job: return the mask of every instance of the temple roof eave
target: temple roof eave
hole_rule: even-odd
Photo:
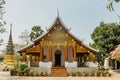
[[[26,46],[18,50],[17,52],[20,53],[24,52],[28,49],[34,46],[34,43],[31,44]]]
[[[82,43],[83,46],[88,49],[92,51],[93,52],[98,53],[100,51],[98,50],[94,50],[96,49],[92,48],[84,43]]]
[[[48,32],[44,33],[44,34],[33,41],[34,43],[30,44],[31,45],[26,46],[16,52],[21,53],[23,51],[24,51],[29,48],[33,46],[34,46],[35,43],[36,42],[43,38],[43,37],[49,33],[50,32]],[[98,50],[96,50],[90,47],[84,43],[79,39],[69,32],[68,31],[69,35],[70,35],[78,42],[83,46],[88,49],[96,53],[98,53]]]
[[[117,46],[114,50],[110,52],[110,57],[111,59],[115,59],[115,57],[118,52],[119,50],[120,52],[120,44],[118,45]]]
[[[90,47],[84,43],[82,42],[84,41],[82,41],[70,32],[68,30],[69,36],[70,34],[72,38],[73,37],[77,42],[81,43],[81,45],[90,50],[96,53],[98,53],[98,50],[96,50]]]

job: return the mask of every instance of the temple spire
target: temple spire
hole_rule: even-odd
[[[12,39],[12,24],[10,24],[10,30],[9,35],[8,44],[6,46],[6,54],[4,58],[4,62],[6,65],[11,67],[14,66],[15,61],[16,63],[14,51],[14,47]]]
[[[9,41],[12,41],[12,22],[10,25],[10,32],[9,37]]]
[[[10,35],[12,35],[12,22],[10,25]]]
[[[10,24],[10,31],[8,43],[6,47],[7,49],[6,53],[9,54],[9,53],[12,54],[14,53],[14,48],[12,38],[12,24]]]

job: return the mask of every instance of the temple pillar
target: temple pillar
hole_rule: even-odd
[[[105,58],[104,63],[104,67],[105,69],[109,69],[109,58]]]
[[[40,48],[40,62],[42,62],[43,50],[42,51],[43,47],[41,45]]]
[[[52,61],[52,42],[50,42],[49,49],[49,61]]]
[[[64,46],[65,56],[65,61],[68,61],[68,50],[67,41],[66,41]]]
[[[89,60],[89,61],[93,61],[93,52],[89,52],[90,59]]]
[[[37,56],[35,54],[34,59],[36,63],[37,61]]]
[[[29,54],[29,61],[32,62],[32,54]]]
[[[32,62],[35,62],[35,55],[33,55],[32,58]]]
[[[22,62],[26,62],[26,53],[24,52],[22,52]]]
[[[37,55],[36,57],[36,61],[39,62],[39,59]]]
[[[73,45],[74,53],[74,61],[78,60],[77,59],[76,54],[76,42],[74,42],[74,47]]]
[[[76,48],[76,43],[73,39],[73,46],[72,44],[73,48],[73,54],[74,60],[75,61],[71,62],[66,61],[65,63],[65,67],[67,68],[68,67],[75,67],[76,69],[77,65],[76,57],[77,59],[76,55],[76,51],[77,53]],[[68,52],[66,49],[67,52],[67,55],[66,56],[68,57]],[[67,49],[69,47],[65,48]],[[68,58],[67,58],[67,59],[68,59]]]

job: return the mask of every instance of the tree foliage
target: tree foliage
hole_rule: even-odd
[[[33,26],[31,30],[31,32],[27,31],[29,30],[24,30],[23,33],[22,31],[19,37],[23,42],[26,46],[27,45],[31,42],[29,41],[32,41],[43,34],[44,31],[42,30],[40,26]]]
[[[117,46],[116,45],[120,44],[120,25],[116,23],[112,23],[108,24],[107,23],[101,22],[99,26],[97,27],[96,28],[91,35],[91,37],[94,42],[95,43],[91,44],[91,47],[93,47],[99,50],[100,54],[102,57],[102,59],[104,55],[105,56],[109,55],[109,53],[113,50],[115,50],[113,49]]]
[[[109,11],[114,11],[113,4],[115,1],[116,3],[120,2],[120,0],[109,0],[109,3],[108,1],[106,8],[107,6],[107,9],[111,10]]]
[[[30,40],[32,41],[43,34],[44,32],[41,28],[41,26],[34,26],[33,25],[32,30],[30,34]]]
[[[24,32],[21,32],[21,35],[19,37],[23,42],[24,43],[27,45],[28,45],[30,41],[29,32],[30,31],[24,30]]]
[[[16,59],[18,63],[22,58],[19,53],[18,55],[16,52],[15,57],[15,61]]]
[[[5,31],[4,25],[7,23],[3,20],[3,15],[5,12],[4,11],[4,7],[2,6],[6,3],[5,2],[4,0],[0,0],[0,34],[4,33]],[[3,41],[3,39],[0,39],[0,46]]]

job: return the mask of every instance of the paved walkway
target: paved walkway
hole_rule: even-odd
[[[10,76],[9,72],[0,72],[0,80],[120,80],[120,73],[113,73],[112,77],[70,77],[72,76],[66,77],[33,77],[27,76],[29,77],[21,76]]]

